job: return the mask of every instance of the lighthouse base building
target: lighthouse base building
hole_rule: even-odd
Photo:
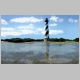
[[[50,40],[46,37],[44,37],[44,42],[46,42]]]

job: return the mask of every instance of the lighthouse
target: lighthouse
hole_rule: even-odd
[[[47,17],[45,20],[45,35],[44,40],[45,42],[49,41],[49,33],[48,22],[49,22]]]

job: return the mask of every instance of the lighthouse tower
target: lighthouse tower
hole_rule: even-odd
[[[45,42],[49,41],[49,32],[48,23],[48,21],[49,23],[48,18],[46,18],[45,23],[45,35],[44,40]]]

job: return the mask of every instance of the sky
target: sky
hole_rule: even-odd
[[[70,39],[74,39],[78,37],[79,37],[79,15],[1,15],[1,39],[12,38],[27,38],[40,39],[44,39],[45,35],[44,37],[45,31],[45,19],[48,18],[49,22],[48,24],[49,28],[49,37],[52,38],[61,38]]]

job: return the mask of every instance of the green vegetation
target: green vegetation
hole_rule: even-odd
[[[32,42],[36,41],[37,42],[44,41],[44,39],[37,39],[25,38],[24,39],[20,38],[12,38],[10,39],[1,39],[1,41],[13,42],[17,43],[24,42]],[[60,38],[50,38],[49,41],[52,42],[79,42],[79,38],[76,38],[72,40],[68,39]]]
[[[79,42],[79,38],[75,38],[74,40],[75,42]]]

